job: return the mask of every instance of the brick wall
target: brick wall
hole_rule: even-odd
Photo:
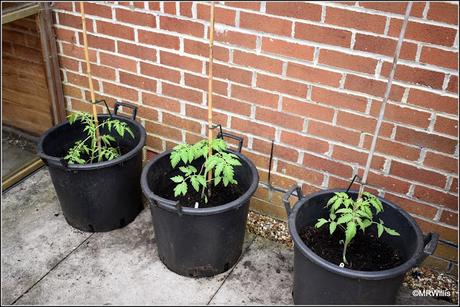
[[[283,190],[295,183],[300,183],[305,194],[328,188],[345,187],[354,174],[362,174],[401,27],[406,3],[372,2],[217,2],[216,7],[216,33],[214,75],[214,117],[226,130],[244,137],[244,153],[256,163],[260,174],[260,187],[252,201],[252,209],[284,219],[285,214],[280,200],[282,193],[266,190],[271,140],[275,141],[271,179],[274,186]],[[458,195],[458,5],[453,2],[415,2],[413,7],[369,178],[370,190],[398,204],[413,215],[423,230],[439,232],[443,241],[428,264],[444,271],[457,272]],[[100,2],[86,4],[90,53],[98,97],[106,98],[111,104],[116,99],[138,104],[142,123],[148,132],[147,150],[160,153],[180,142],[193,142],[206,136],[207,71],[209,22],[209,4],[193,2]],[[88,109],[89,94],[83,58],[81,22],[78,3],[54,3],[55,29],[58,41],[64,88],[68,109]]]

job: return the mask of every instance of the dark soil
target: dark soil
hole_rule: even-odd
[[[400,265],[402,261],[397,251],[390,247],[381,240],[379,240],[374,234],[364,233],[358,229],[356,235],[348,246],[346,257],[350,264],[344,266],[350,269],[362,271],[377,271],[389,269]],[[313,226],[307,226],[300,231],[300,236],[306,245],[321,258],[338,265],[342,262],[343,245],[338,242],[344,240],[345,236],[344,232],[341,228],[337,228],[331,236],[329,232],[329,227],[324,227],[316,228]]]
[[[174,192],[175,183],[170,180],[167,180],[165,186],[159,189],[161,192],[160,196],[167,199],[174,200],[174,201],[179,200],[179,203],[184,207],[195,207],[195,202],[199,202],[199,208],[204,208],[220,206],[230,202],[240,197],[244,192],[239,185],[233,185],[229,184],[226,188],[223,184],[220,184],[212,187],[211,196],[208,196],[208,201],[206,204],[201,197],[201,190],[197,192],[189,185],[189,190],[185,196],[175,197]]]

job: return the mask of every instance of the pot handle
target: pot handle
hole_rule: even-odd
[[[52,158],[54,159],[46,158],[42,158],[42,160],[46,166],[50,167],[50,166],[66,171],[70,172],[71,170],[68,166],[67,160],[66,162],[64,158]]]
[[[132,105],[132,104],[116,101],[114,105],[114,113],[116,116],[118,112],[118,108],[121,106],[126,107],[132,109],[132,114],[131,119],[134,120],[136,119],[137,111],[138,110],[137,106]]]
[[[298,185],[294,184],[283,196],[282,200],[284,204],[287,215],[287,217],[289,217],[292,210],[289,201],[290,196],[293,194],[294,190],[296,191],[298,199],[300,200],[303,199],[304,196],[303,196],[301,188]]]
[[[238,151],[240,154],[243,146],[243,138],[240,137],[232,134],[220,131],[217,136],[217,138],[222,138],[227,137],[238,141]]]
[[[420,264],[424,259],[433,254],[437,246],[439,239],[439,234],[437,233],[431,233],[431,232],[426,235],[425,235],[423,239],[424,243],[424,247],[423,251],[418,260],[417,264]]]

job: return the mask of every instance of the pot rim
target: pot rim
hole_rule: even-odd
[[[229,210],[236,209],[246,203],[258,187],[259,177],[257,170],[252,161],[240,153],[232,150],[227,150],[236,155],[248,165],[252,173],[252,181],[250,186],[246,191],[246,192],[236,199],[228,203],[218,206],[206,208],[198,208],[182,207],[181,213],[187,215],[203,216],[221,213]],[[156,204],[160,207],[171,212],[177,212],[176,205],[175,207],[176,201],[164,198],[152,192],[147,181],[147,174],[152,165],[171,153],[172,150],[168,150],[156,156],[144,166],[141,176],[141,186],[145,196],[150,200],[151,205]]]
[[[129,122],[135,126],[139,130],[140,138],[138,144],[132,149],[128,152],[112,160],[87,164],[69,164],[65,167],[70,170],[81,171],[85,171],[106,168],[119,164],[135,156],[142,148],[145,144],[146,136],[146,132],[144,128],[141,124],[136,121],[131,119],[124,116],[116,115],[112,115],[112,117],[123,121]],[[42,159],[48,162],[53,165],[62,166],[62,157],[57,157],[48,155],[44,153],[43,148],[43,143],[46,137],[52,132],[66,125],[70,125],[67,119],[66,121],[63,122],[50,128],[44,133],[40,137],[38,141],[37,149],[37,153],[40,157]],[[100,114],[97,118],[106,118],[110,116],[106,114]]]
[[[417,238],[417,243],[414,254],[405,262],[393,268],[379,271],[362,271],[345,268],[341,268],[337,265],[321,257],[312,251],[303,241],[300,237],[295,225],[295,220],[300,209],[304,205],[311,199],[320,195],[346,191],[346,189],[330,189],[310,194],[297,201],[288,219],[288,227],[296,248],[306,257],[311,261],[322,268],[334,273],[345,277],[357,279],[376,280],[388,279],[402,275],[417,264],[418,255],[422,253],[424,248],[422,232],[414,219],[405,211],[391,202],[383,198],[378,197],[384,204],[389,206],[405,217],[407,221],[415,230]],[[348,192],[359,192],[356,190],[351,190]]]

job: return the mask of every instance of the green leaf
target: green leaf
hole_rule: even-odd
[[[345,232],[345,244],[348,244],[353,239],[356,234],[356,224],[352,222],[348,222],[347,225]]]
[[[329,215],[330,218],[333,222],[336,218],[336,215],[335,214],[331,212]]]
[[[176,176],[175,176],[171,178],[170,178],[173,182],[178,183],[183,182],[184,180],[183,176],[178,175]]]
[[[220,177],[215,177],[214,180],[214,186],[217,186],[221,181],[222,177],[218,176]]]
[[[335,196],[331,197],[328,201],[326,207],[327,207],[333,203],[335,202],[338,197],[336,194]]]
[[[384,230],[384,226],[381,224],[377,224],[378,236],[380,238]]]
[[[341,198],[337,198],[332,207],[332,211],[334,212],[339,208],[343,201]]]
[[[315,224],[315,228],[319,228],[324,225],[324,224],[328,222],[326,219],[322,218],[320,218],[319,220],[318,218],[318,222]]]
[[[351,213],[354,211],[350,208],[344,208],[337,210],[336,213]]]
[[[174,169],[180,161],[180,156],[177,152],[173,151],[172,153],[171,151],[170,159],[171,165]]]
[[[366,212],[363,210],[357,210],[356,213],[361,216],[364,217],[369,218],[367,219],[372,219],[372,216],[371,216]]]
[[[390,228],[386,227],[384,227],[385,233],[386,231],[389,235],[396,236],[400,236],[400,234],[396,231]]]
[[[196,177],[201,185],[204,187],[206,187],[207,184],[205,176],[199,175],[196,176]]]
[[[198,192],[200,187],[200,185],[199,180],[195,177],[197,176],[192,176],[191,179],[191,183],[193,188]]]
[[[351,214],[345,214],[338,218],[337,223],[339,224],[343,224],[348,222],[352,220],[353,219],[353,215]]]
[[[224,163],[220,163],[216,165],[215,172],[215,176],[220,176],[222,172],[224,167]]]
[[[227,177],[223,177],[223,183],[225,187],[227,187],[229,182],[229,179]]]
[[[336,229],[337,225],[337,223],[335,222],[331,222],[329,226],[329,230],[331,235],[333,234]]]

